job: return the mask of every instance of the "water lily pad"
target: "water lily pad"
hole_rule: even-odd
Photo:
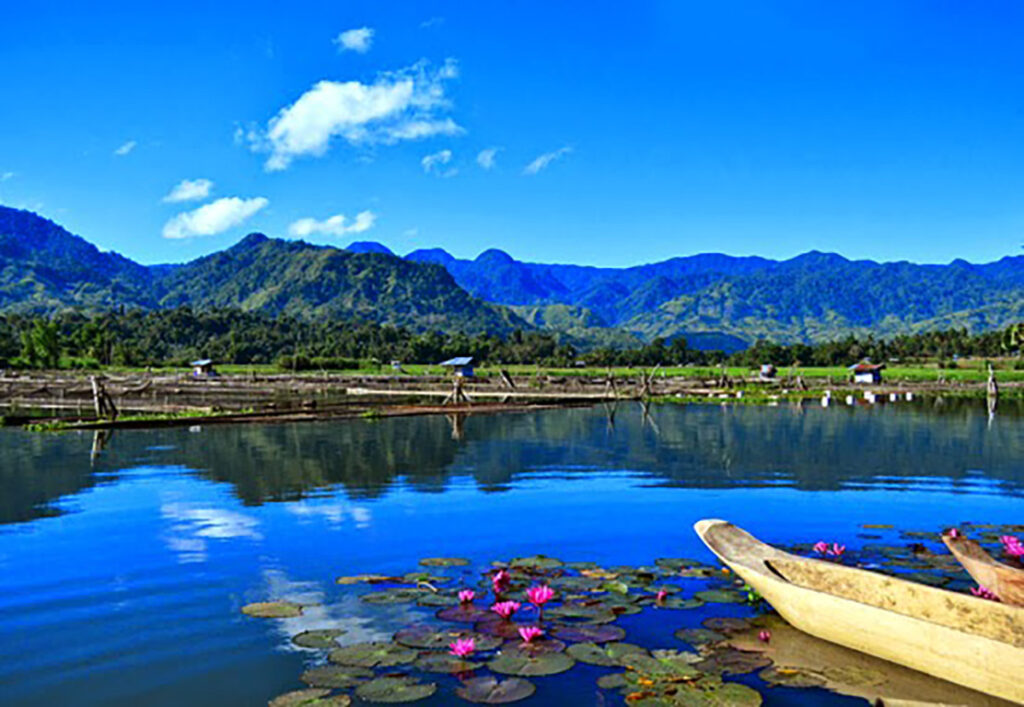
[[[433,575],[427,572],[422,572],[419,571],[407,573],[400,578],[400,582],[407,584],[417,584],[422,582],[432,584],[438,584],[452,581],[451,578]]]
[[[511,561],[510,566],[511,568],[529,571],[539,571],[541,572],[562,567],[563,561],[542,555],[538,555],[529,557],[516,558]]]
[[[772,666],[762,670],[757,674],[761,679],[773,686],[781,686],[799,688],[819,687],[826,685],[825,677],[811,671],[795,667],[777,666]]]
[[[396,577],[376,574],[358,574],[360,575],[342,576],[337,578],[336,583],[340,585],[352,585],[362,583],[400,582],[400,578]]]
[[[520,638],[519,629],[528,625],[505,620],[493,613],[491,613],[481,621],[475,624],[474,628],[477,632],[494,637],[499,637],[504,639],[513,640]]]
[[[463,629],[449,629],[426,625],[416,625],[401,630],[394,635],[395,642],[407,647],[425,650],[448,650],[451,643],[457,640],[472,638],[478,651],[494,650],[502,644],[502,640],[497,637]]]
[[[742,618],[734,617],[713,617],[705,620],[701,623],[704,627],[716,632],[727,634],[749,629],[751,625],[748,621]]]
[[[351,703],[351,699],[347,694],[331,695],[331,690],[320,688],[309,688],[311,689],[298,690],[280,695],[271,700],[268,707],[348,707]]]
[[[302,605],[292,602],[286,601],[273,601],[269,602],[261,602],[253,603],[243,606],[241,610],[243,614],[251,617],[262,618],[293,618],[301,615],[303,609]]]
[[[726,649],[716,650],[695,666],[700,672],[727,675],[746,674],[770,666],[773,661],[762,653],[750,651],[743,651],[727,648]]]
[[[470,661],[448,653],[434,652],[423,654],[413,663],[414,667],[424,672],[443,673],[453,673],[468,672],[481,667],[480,663]]]
[[[464,558],[454,557],[433,557],[419,560],[419,564],[426,567],[448,567],[465,566],[469,565],[469,560]]]
[[[372,604],[390,604],[411,603],[417,601],[425,592],[419,589],[406,587],[394,587],[383,590],[366,594],[359,597],[361,601]]]
[[[598,579],[582,576],[564,576],[560,577],[552,578],[549,583],[551,588],[570,593],[589,593],[596,592],[601,590],[602,581]]]
[[[625,687],[627,683],[624,673],[613,673],[599,677],[597,681],[598,687],[602,689],[619,689]]]
[[[364,642],[340,647],[331,651],[328,659],[333,663],[349,666],[356,666],[368,668],[387,667],[414,662],[417,657],[417,651],[408,647],[394,643],[380,642]]]
[[[871,523],[866,523],[861,525],[862,528],[867,529],[892,529],[895,527],[891,524]]]
[[[603,643],[614,641],[619,641],[626,636],[626,631],[617,626],[604,624],[602,625],[558,625],[550,630],[550,635],[561,640],[573,642],[580,642]]]
[[[657,609],[686,610],[700,608],[706,604],[703,600],[695,597],[689,598],[669,597],[659,603],[654,603],[650,605]]]
[[[629,593],[629,585],[622,581],[616,580],[612,580],[604,583],[600,587],[602,591],[611,592],[624,595]]]
[[[567,602],[559,606],[553,607],[544,612],[546,617],[568,623],[591,624],[599,624],[610,623],[616,620],[616,614],[604,605],[599,603],[590,604],[574,603]]]
[[[309,630],[298,634],[291,639],[293,643],[301,647],[315,649],[325,649],[339,647],[336,641],[337,637],[346,633],[344,629],[319,629],[317,630]]]
[[[491,676],[472,678],[465,681],[462,686],[456,689],[456,695],[470,702],[484,704],[507,704],[525,699],[535,694],[536,688],[530,681],[515,677],[499,680]]]
[[[303,673],[300,678],[304,682],[312,687],[323,688],[348,688],[353,687],[375,676],[370,669],[352,666],[341,666],[329,665],[311,668]]]
[[[655,560],[655,565],[662,569],[674,572],[678,572],[685,569],[692,569],[706,566],[703,562],[687,558],[659,558]]]
[[[703,601],[711,603],[741,603],[745,601],[746,597],[738,591],[726,589],[710,589],[696,592],[694,596]]]
[[[940,587],[949,583],[950,579],[941,575],[924,572],[914,572],[898,575],[901,579],[931,586]]]
[[[545,653],[535,654],[516,648],[503,650],[496,658],[490,661],[487,665],[491,670],[498,673],[523,677],[552,675],[569,670],[575,663],[574,659],[565,653]]]
[[[488,618],[495,614],[479,606],[468,604],[460,604],[443,609],[436,614],[437,618],[447,621],[461,623],[475,623]]]
[[[454,606],[461,603],[456,596],[449,594],[430,592],[422,592],[421,595],[417,600],[417,605],[430,608],[434,608]]]
[[[623,666],[630,656],[643,655],[650,655],[643,647],[627,643],[611,643],[603,646],[590,642],[580,643],[571,646],[566,650],[569,655],[579,662],[601,666]]]
[[[822,676],[829,682],[847,685],[869,687],[880,685],[886,682],[886,675],[880,671],[864,666],[826,666],[821,671]]]
[[[560,640],[552,639],[535,639],[528,643],[512,640],[505,645],[507,649],[518,648],[526,652],[535,654],[546,652],[562,652],[566,650],[566,644]]]
[[[593,570],[599,567],[596,562],[584,561],[579,561],[564,563],[564,567],[578,571],[589,570]]]
[[[649,677],[681,679],[695,679],[701,676],[702,672],[692,663],[691,654],[681,654],[671,657],[656,657],[652,655],[640,654],[630,654],[623,662],[630,669]]]
[[[684,642],[694,646],[698,646],[706,644],[715,643],[725,640],[726,636],[718,632],[704,628],[685,628],[675,632],[675,637]]]
[[[356,694],[359,698],[368,702],[379,703],[403,703],[417,701],[432,696],[436,691],[437,687],[436,683],[422,683],[410,676],[386,676],[377,678],[361,685],[356,690]]]

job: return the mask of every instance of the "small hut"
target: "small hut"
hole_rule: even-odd
[[[765,363],[760,366],[759,377],[760,381],[774,381],[777,371],[776,367],[770,363]]]
[[[466,357],[457,357],[441,362],[439,366],[450,368],[455,376],[465,378],[470,378],[474,377],[474,370],[473,357],[464,356]]]
[[[866,360],[859,363],[849,366],[848,370],[850,370],[853,376],[854,382],[860,384],[877,384],[882,382],[882,371],[886,367],[884,363],[880,364],[874,364]]]
[[[200,378],[207,378],[216,377],[219,375],[214,367],[212,359],[202,359],[191,362],[190,366],[193,368],[193,377]]]

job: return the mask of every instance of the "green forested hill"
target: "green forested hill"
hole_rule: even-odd
[[[0,207],[0,311],[46,313],[74,307],[93,312],[120,307],[151,309],[186,305],[198,308],[236,308],[305,318],[356,319],[406,326],[414,330],[438,329],[471,333],[504,333],[527,325],[507,308],[481,301],[462,289],[442,266],[416,263],[383,253],[355,252],[294,241],[275,240],[253,233],[234,247],[188,263],[147,268],[116,254],[106,253],[48,220],[30,212]]]

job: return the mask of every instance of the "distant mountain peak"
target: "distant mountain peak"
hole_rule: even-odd
[[[269,237],[264,234],[258,232],[254,232],[247,235],[236,244],[236,248],[250,248],[259,246],[270,240]]]
[[[511,264],[517,262],[508,253],[500,249],[494,248],[483,251],[476,259],[475,262],[480,263],[503,264]]]
[[[415,262],[448,265],[457,259],[442,248],[431,248],[427,249],[418,249],[406,254],[405,259]]]
[[[390,255],[394,255],[393,251],[386,246],[380,243],[372,241],[357,241],[348,245],[345,249],[354,253],[374,253]]]

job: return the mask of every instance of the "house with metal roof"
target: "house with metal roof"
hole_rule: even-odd
[[[882,378],[882,372],[886,367],[884,363],[880,364],[873,364],[868,360],[847,367],[852,373],[855,383],[866,384],[877,384],[881,382]]]
[[[465,356],[467,357],[456,357],[442,362],[438,365],[451,369],[454,375],[465,378],[474,377],[474,370],[473,357]]]

